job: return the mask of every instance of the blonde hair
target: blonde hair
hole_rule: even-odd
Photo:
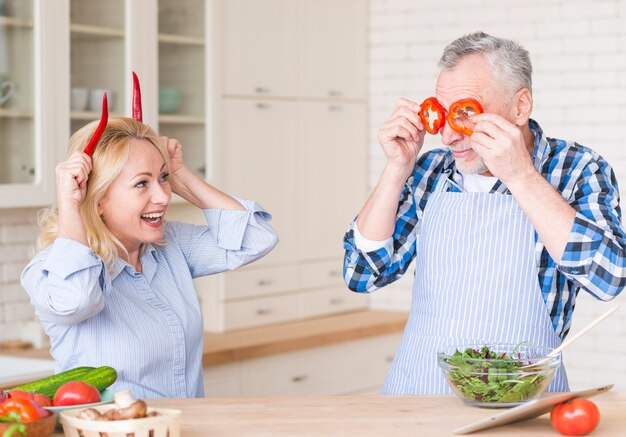
[[[109,230],[98,213],[100,203],[106,194],[110,185],[120,173],[128,159],[130,142],[134,139],[147,141],[154,145],[163,157],[165,163],[169,166],[169,157],[166,145],[159,141],[157,134],[149,126],[130,118],[114,118],[109,120],[106,128],[95,149],[92,159],[92,170],[88,177],[85,197],[80,206],[80,214],[86,231],[89,247],[97,253],[104,261],[107,266],[111,266],[121,253],[128,255],[123,245]],[[41,251],[53,243],[58,236],[58,212],[56,208],[48,208],[40,211],[38,223],[42,231],[37,241],[37,251]],[[68,147],[68,157],[77,151],[83,151],[86,145],[93,134],[99,122],[93,121],[76,132],[70,139]]]

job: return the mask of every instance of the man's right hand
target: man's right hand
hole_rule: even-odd
[[[424,127],[418,115],[420,108],[416,102],[401,98],[396,102],[396,106],[394,111],[384,122],[379,129],[378,134],[378,140],[388,160],[388,166],[395,168],[408,176],[412,171],[416,160],[424,141],[425,132]]]

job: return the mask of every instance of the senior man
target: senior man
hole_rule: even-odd
[[[379,182],[345,236],[344,279],[353,292],[371,292],[400,278],[415,257],[415,276],[410,314],[398,351],[387,376],[382,392],[386,394],[426,394],[451,392],[436,364],[436,352],[457,344],[516,343],[524,341],[551,348],[557,347],[569,332],[577,292],[583,290],[602,300],[610,300],[620,293],[626,283],[625,233],[622,227],[617,182],[611,166],[595,152],[576,143],[547,137],[537,122],[530,118],[533,105],[531,64],[528,52],[515,42],[476,31],[451,42],[443,52],[434,96],[421,104],[402,98],[379,129],[378,140],[388,160]],[[440,132],[444,147],[419,155],[426,132]],[[551,391],[568,391],[566,373],[561,367],[550,386]]]

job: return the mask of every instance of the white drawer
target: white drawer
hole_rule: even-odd
[[[300,288],[314,288],[326,286],[340,285],[344,284],[343,277],[343,261],[339,259],[309,263],[304,263],[300,265]]]
[[[226,330],[239,329],[282,322],[298,319],[299,315],[299,305],[300,297],[296,294],[291,295],[287,295],[267,297],[242,301],[224,303],[224,322]]]
[[[287,396],[310,395],[335,395],[380,390],[389,366],[399,343],[400,333],[340,343],[334,345],[300,351],[242,362],[241,373],[242,377],[241,396]]]
[[[240,396],[240,363],[236,362],[227,364],[205,367],[203,370],[203,380],[206,397],[236,397]]]
[[[224,276],[224,297],[225,301],[241,298],[261,296],[281,292],[292,290],[297,288],[297,266],[295,265],[272,267],[268,267],[257,269],[244,269],[226,273]]]
[[[350,291],[346,286],[336,287],[308,291],[301,294],[301,317],[306,318],[352,311],[367,308],[369,301],[369,295]]]

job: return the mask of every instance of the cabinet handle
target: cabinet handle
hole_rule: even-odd
[[[333,298],[329,300],[329,303],[332,305],[337,305],[342,303],[345,301],[341,298]]]
[[[343,107],[339,105],[329,105],[328,109],[332,112],[339,112],[343,110]]]
[[[328,272],[328,275],[331,277],[338,277],[342,275],[342,272],[338,270],[332,270]]]
[[[262,279],[257,282],[257,285],[262,287],[263,286],[268,286],[273,284],[273,281],[268,279]]]
[[[338,97],[342,95],[342,92],[337,90],[329,90],[328,94],[329,94],[330,97]]]
[[[255,87],[254,89],[256,93],[263,93],[261,94],[269,93],[270,90],[269,89],[265,87],[262,87],[258,86],[260,87]]]
[[[385,361],[389,363],[393,362],[394,356],[387,356],[385,359]]]
[[[304,381],[308,380],[308,376],[306,375],[298,375],[293,377],[292,376],[291,381],[294,383],[304,382]]]
[[[257,315],[267,315],[272,313],[273,311],[273,309],[269,308],[260,308],[262,309],[258,309],[256,312]]]
[[[257,109],[266,110],[271,108],[271,105],[264,103],[257,103],[256,106]]]

